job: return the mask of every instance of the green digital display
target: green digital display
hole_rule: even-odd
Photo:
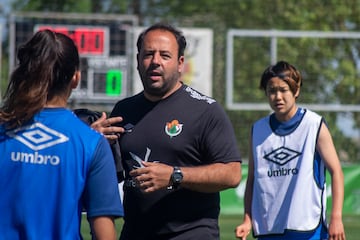
[[[123,75],[122,71],[118,70],[109,70],[106,74],[106,95],[111,96],[118,96],[121,94],[122,90],[122,81]]]

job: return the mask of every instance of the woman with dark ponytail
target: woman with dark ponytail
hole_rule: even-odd
[[[0,202],[0,239],[81,239],[80,228],[82,209],[86,210],[93,236],[97,239],[116,239],[116,233],[114,225],[114,218],[123,216],[123,211],[119,195],[113,156],[107,140],[100,134],[92,130],[67,108],[67,101],[71,93],[72,89],[76,88],[80,81],[79,60],[79,53],[74,43],[68,36],[48,30],[38,32],[27,42],[18,49],[18,64],[13,72],[0,109],[0,189],[1,193]]]

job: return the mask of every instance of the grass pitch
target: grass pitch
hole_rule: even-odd
[[[243,216],[241,215],[221,215],[219,220],[220,228],[220,234],[221,240],[234,240],[235,236],[234,231],[236,226],[242,222]],[[360,215],[354,215],[352,216],[344,216],[343,219],[344,224],[346,233],[346,240],[358,240],[360,235]],[[90,232],[88,223],[85,216],[83,216],[81,230],[84,240],[91,240]],[[116,219],[116,227],[119,236],[123,221],[122,219]],[[250,236],[247,240],[251,240],[255,239]]]

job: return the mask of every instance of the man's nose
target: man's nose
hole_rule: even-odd
[[[152,60],[152,63],[155,64],[159,64],[160,62],[160,54],[158,53],[154,53]]]

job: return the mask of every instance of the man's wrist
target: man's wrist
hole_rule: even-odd
[[[180,167],[176,166],[174,166],[173,171],[170,178],[170,185],[172,189],[177,189],[180,185],[183,179],[183,174]]]

